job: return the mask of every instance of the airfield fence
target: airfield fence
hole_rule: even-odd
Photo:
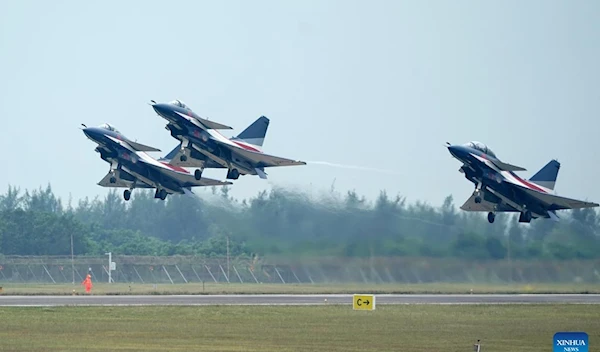
[[[117,264],[111,274],[113,282],[132,283],[186,283],[190,282],[299,284],[370,283],[430,283],[434,282],[457,283],[557,283],[561,282],[600,283],[600,260],[549,261],[545,260],[493,260],[479,261],[455,259],[395,257],[391,258],[307,258],[301,259],[273,258],[206,258],[191,256],[135,256],[113,255],[111,260]],[[0,282],[21,283],[63,283],[80,282],[89,271],[94,281],[108,281],[108,256],[84,256],[66,257],[0,256]]]

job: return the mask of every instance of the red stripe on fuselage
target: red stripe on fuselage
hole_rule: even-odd
[[[222,135],[219,131],[215,130],[213,130],[214,132],[218,134],[222,137],[228,140],[238,146],[244,149],[260,153],[262,153],[262,151],[253,147],[250,146],[236,141],[228,138]]]
[[[241,147],[244,149],[257,152],[262,153],[261,151],[248,145],[241,143],[237,142],[237,141],[232,140],[230,141]]]
[[[185,169],[181,167],[175,166],[168,163],[162,162],[160,162],[164,165],[175,171],[176,171],[184,173],[189,174],[189,172]]]
[[[541,192],[543,193],[547,193],[545,190],[537,186],[536,185],[521,178],[512,172],[510,173],[519,181],[528,187]]]

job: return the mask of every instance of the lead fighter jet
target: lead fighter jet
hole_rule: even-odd
[[[183,168],[171,165],[166,158],[157,160],[145,153],[161,150],[129,140],[112,125],[106,123],[98,127],[88,127],[84,125],[83,132],[91,140],[98,144],[96,150],[100,155],[102,159],[111,164],[110,172],[97,184],[104,187],[117,187],[126,188],[123,196],[126,201],[130,199],[132,190],[136,188],[156,188],[155,198],[165,200],[168,194],[174,194],[193,193],[190,187],[224,185],[233,184],[229,182],[224,182],[207,178],[196,180],[193,175]]]
[[[236,137],[228,138],[219,133],[218,129],[232,129],[231,127],[214,122],[199,116],[180,100],[175,100],[168,103],[157,103],[152,100],[152,106],[157,114],[168,121],[166,128],[170,131],[172,136],[182,143],[167,156],[172,160],[173,165],[196,168],[194,175],[199,181],[204,168],[228,168],[227,179],[238,179],[240,175],[257,175],[263,179],[267,179],[264,167],[306,165],[306,162],[283,158],[262,153],[262,147],[270,121],[267,117],[261,116],[252,124]]]
[[[500,161],[493,152],[485,145],[479,142],[474,141],[463,145],[451,145],[447,142],[447,147],[452,156],[462,162],[463,166],[459,170],[467,179],[475,184],[475,190],[472,195],[460,208],[466,211],[487,211],[490,224],[494,222],[496,212],[520,212],[519,222],[529,223],[533,218],[550,218],[558,221],[557,210],[596,207],[600,204],[561,197],[553,193],[560,165],[558,161],[552,160],[528,180],[523,179],[513,172],[518,171],[527,171],[523,168]]]

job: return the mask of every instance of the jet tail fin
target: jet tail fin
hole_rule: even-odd
[[[243,131],[239,135],[232,139],[241,140],[250,144],[258,146],[262,146],[266,135],[270,120],[266,116],[261,116]]]
[[[177,144],[173,150],[172,150],[167,154],[163,157],[158,160],[160,161],[169,161],[173,159],[179,152],[181,149],[181,143],[180,143],[178,144]]]
[[[166,155],[158,160],[162,162],[167,162],[172,165],[182,167],[201,168],[205,168],[205,160],[200,159],[191,157],[189,153],[182,149],[182,145],[183,144],[179,143]]]
[[[554,190],[555,185],[560,167],[560,163],[555,160],[551,160],[541,169],[528,180],[548,189]]]

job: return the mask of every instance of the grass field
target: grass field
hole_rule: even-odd
[[[476,340],[481,339],[482,351],[552,351],[552,335],[558,331],[586,331],[589,335],[590,351],[598,350],[597,346],[600,342],[600,305],[411,305],[379,305],[376,311],[353,311],[349,306],[287,306],[132,307],[1,308],[0,350],[5,351],[218,351],[442,351],[471,351]]]
[[[584,284],[580,283],[564,284],[536,284],[520,285],[498,284],[448,284],[444,283],[422,284],[332,284],[328,285],[310,284],[219,284],[212,283],[160,284],[155,286],[151,284],[128,284],[116,283],[112,284],[95,282],[92,293],[97,295],[102,294],[118,295],[131,294],[289,294],[331,293],[354,293],[365,292],[377,294],[390,293],[412,293],[416,294],[435,293],[472,293],[500,293],[600,293],[600,284]],[[79,284],[4,284],[0,283],[2,290],[1,295],[71,295],[75,289],[75,294],[84,294],[84,287]]]

